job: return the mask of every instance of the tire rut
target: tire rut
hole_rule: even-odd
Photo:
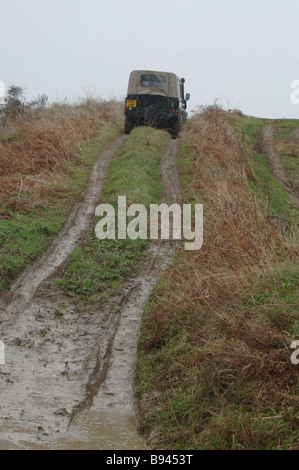
[[[92,219],[105,173],[112,155],[121,146],[123,135],[110,144],[102,154],[95,166],[87,187],[78,206],[73,212],[66,226],[44,255],[23,273],[13,286],[10,302],[2,303],[2,338],[6,347],[7,362],[0,375],[0,422],[1,428],[0,449],[78,448],[89,448],[91,442],[82,442],[85,428],[82,424],[91,414],[93,421],[90,427],[96,425],[105,412],[105,422],[113,417],[113,429],[116,421],[125,416],[125,429],[121,433],[127,432],[128,420],[135,416],[133,386],[138,336],[144,305],[154,285],[172,261],[177,242],[150,242],[146,257],[140,262],[138,270],[125,281],[121,290],[104,304],[87,308],[79,302],[61,293],[54,279],[56,269],[74,248],[84,229]],[[176,163],[177,141],[169,140],[161,165],[164,190],[164,200],[167,204],[180,203],[181,199]],[[96,436],[94,446],[99,446],[99,436]],[[131,431],[137,435],[135,428]],[[107,439],[103,445],[108,446]]]
[[[109,408],[115,412],[134,415],[134,396],[133,392],[134,370],[137,351],[137,344],[139,333],[139,328],[144,305],[153,287],[163,272],[170,264],[175,251],[176,242],[161,242],[157,243],[150,243],[145,260],[140,264],[136,278],[126,282],[124,288],[125,292],[122,296],[120,306],[112,316],[116,321],[117,325],[108,344],[104,358],[99,359],[86,387],[86,398],[73,409],[70,421],[70,425],[77,414],[88,408],[92,410]],[[176,163],[177,145],[176,141],[170,140],[168,144],[161,163],[161,170],[164,192],[162,201],[168,204],[181,203],[181,197]]]
[[[2,299],[2,306],[4,305],[7,313],[18,313],[24,309],[34,294],[39,285],[50,275],[56,270],[73,250],[81,236],[92,220],[109,164],[112,156],[119,149],[125,136],[118,136],[105,149],[94,165],[87,184],[79,200],[74,206],[68,219],[64,227],[46,251],[31,265],[23,272],[13,284],[4,301]]]

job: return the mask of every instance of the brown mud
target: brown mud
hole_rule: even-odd
[[[89,306],[62,293],[54,280],[56,271],[76,245],[91,222],[111,156],[120,147],[123,137],[116,138],[101,155],[95,166],[85,191],[63,230],[47,251],[19,277],[13,286],[8,297],[2,301],[1,310],[0,336],[5,345],[6,364],[0,368],[0,449],[146,449],[146,444],[136,431],[133,384],[139,329],[144,305],[154,285],[171,261],[175,250],[176,242],[150,242],[147,255],[140,263],[136,272],[126,279],[121,290],[104,304]],[[177,142],[170,139],[162,163],[162,173],[164,188],[164,201],[168,204],[180,201],[180,192],[176,164]]]

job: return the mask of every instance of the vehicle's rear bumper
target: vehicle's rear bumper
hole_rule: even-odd
[[[154,95],[128,95],[126,102],[127,105],[128,99],[137,105],[131,107],[126,105],[125,110],[125,116],[135,125],[145,125],[143,124],[154,125],[164,127],[171,127],[174,123],[180,119],[178,105],[178,100],[175,98],[166,97]]]
[[[145,124],[154,125],[170,125],[175,122],[179,120],[179,119],[178,115],[169,114],[157,115],[152,115],[144,113],[132,112],[133,113],[127,112],[125,113],[126,117],[130,119],[132,123],[142,125],[147,125]]]

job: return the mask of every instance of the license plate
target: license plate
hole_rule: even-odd
[[[127,107],[136,107],[137,105],[137,100],[135,99],[127,99]]]

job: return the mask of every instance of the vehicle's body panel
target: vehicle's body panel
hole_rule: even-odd
[[[180,98],[180,90],[179,85],[180,79],[173,73],[150,71],[143,70],[139,71],[137,70],[131,72],[129,80],[128,89],[128,94],[148,94],[155,95],[170,96]],[[154,83],[150,83],[150,79],[146,84],[146,76],[154,78]],[[155,85],[157,86],[150,86]]]

